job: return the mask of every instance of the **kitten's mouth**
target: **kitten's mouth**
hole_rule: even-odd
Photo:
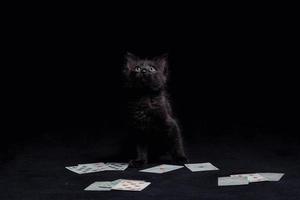
[[[143,89],[149,91],[157,91],[161,90],[161,85],[158,83],[159,81],[153,78],[153,77],[146,74],[143,75],[135,77],[135,83],[133,84],[135,88]]]
[[[147,82],[151,81],[151,77],[146,75],[143,75],[139,77],[139,80],[143,82]]]

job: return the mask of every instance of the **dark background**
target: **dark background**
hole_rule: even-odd
[[[19,17],[8,31],[10,35],[7,52],[13,52],[7,74],[8,80],[5,85],[8,112],[6,116],[8,129],[4,131],[1,141],[1,165],[3,177],[1,184],[5,189],[2,193],[4,198],[42,198],[66,199],[76,197],[91,199],[100,197],[105,198],[121,197],[122,192],[106,194],[86,194],[81,189],[94,181],[104,179],[98,174],[96,179],[90,175],[84,180],[78,180],[62,167],[79,163],[110,160],[117,161],[127,161],[135,155],[126,128],[126,92],[123,88],[121,71],[124,63],[124,54],[128,51],[142,57],[169,53],[170,69],[169,90],[174,109],[182,127],[185,144],[191,162],[210,162],[218,164],[224,170],[221,175],[225,176],[234,173],[264,171],[287,172],[284,182],[251,186],[247,189],[238,187],[220,193],[215,185],[216,175],[210,177],[204,173],[203,181],[189,187],[190,182],[196,178],[185,172],[185,177],[179,173],[175,176],[152,180],[154,190],[136,195],[125,193],[124,198],[145,198],[158,197],[171,198],[177,187],[176,182],[181,181],[185,184],[179,190],[182,199],[191,199],[200,197],[230,199],[238,198],[251,199],[255,197],[275,199],[292,199],[300,194],[295,190],[299,184],[299,155],[298,100],[297,75],[294,70],[295,53],[293,36],[295,32],[293,24],[279,17],[269,16],[258,18],[232,16],[227,18],[208,16],[198,19],[194,17],[188,20],[168,16],[160,20],[138,22],[137,18],[130,20],[123,18],[107,20],[102,15],[102,20],[95,21],[73,16],[65,16],[57,19],[47,14],[41,18],[29,15],[25,18]],[[132,169],[128,173],[128,177],[141,177]],[[106,178],[110,179],[115,178],[115,174],[108,174]],[[159,183],[164,183],[167,189],[160,189]],[[169,185],[164,180],[172,181]],[[283,192],[273,192],[278,189]]]

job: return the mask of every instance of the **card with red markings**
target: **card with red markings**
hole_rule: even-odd
[[[257,182],[268,181],[268,179],[257,173],[252,173],[254,174],[241,174],[231,175],[231,177],[243,177],[247,178],[250,183],[253,182]]]
[[[284,175],[284,173],[257,173],[264,177],[269,181],[279,181]]]
[[[89,167],[94,169],[93,173],[94,172],[97,172],[110,170],[111,168],[104,163],[100,162],[98,163],[92,163],[82,164],[78,164],[78,166],[84,166]]]
[[[96,163],[78,164],[77,166],[73,166],[65,167],[69,170],[79,174],[91,173],[95,172],[106,171],[124,171],[128,166],[128,164],[126,163],[116,163],[114,162],[108,163],[98,162],[100,163]]]
[[[150,185],[150,182],[141,181],[137,180],[121,180],[120,182],[112,187],[113,190],[118,190],[135,191],[141,191],[146,188],[146,187]]]
[[[99,170],[99,169],[93,166],[87,165],[79,165],[75,166],[70,166],[65,168],[67,169],[74,172],[78,174],[83,174],[87,173],[98,172]]]
[[[193,164],[185,164],[186,167],[193,172],[206,171],[208,171],[219,170],[219,169],[210,163],[195,163]]]
[[[142,170],[139,171],[141,172],[156,173],[160,174],[168,172],[182,168],[183,168],[183,166],[173,165],[161,164],[163,165],[161,165],[154,167]]]
[[[122,171],[126,169],[127,167],[128,169],[128,163],[122,163],[110,162],[108,163],[104,163],[108,166],[107,167],[111,168],[108,170],[113,170],[111,171],[117,170]]]

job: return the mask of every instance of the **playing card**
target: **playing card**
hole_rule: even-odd
[[[67,167],[66,168],[76,173],[81,174],[97,172],[104,171],[125,170],[128,166],[128,164],[126,163],[113,163],[115,162],[108,163],[98,162],[100,163],[96,163],[78,164],[77,166],[73,166]]]
[[[81,174],[83,172],[77,168],[79,167],[77,166],[70,166],[68,167],[64,167],[67,169],[78,174]]]
[[[96,172],[103,171],[111,170],[113,169],[105,164],[105,163],[99,162],[100,163],[95,163],[81,164],[77,165],[80,166],[84,166],[94,169],[90,171],[92,172]]]
[[[241,174],[231,175],[231,177],[245,177],[247,178],[249,182],[258,182],[267,181],[268,179],[257,173],[252,173],[254,174]]]
[[[186,167],[193,172],[204,171],[208,171],[219,170],[218,168],[214,166],[210,163],[196,163],[192,164],[185,164]]]
[[[92,166],[79,165],[75,166],[70,166],[65,168],[78,174],[90,173],[98,171],[97,170],[96,168]]]
[[[245,177],[219,177],[218,180],[218,186],[226,186],[241,185],[245,185],[249,184],[249,182],[247,178]]]
[[[112,169],[109,170],[120,170],[122,171],[126,169],[127,167],[128,169],[128,164],[126,163],[121,163],[109,162],[111,163],[106,163],[106,167],[107,166]]]
[[[106,164],[102,162],[97,162],[99,163],[91,163],[79,164],[77,165],[81,165],[92,166],[103,166]]]
[[[113,190],[119,190],[136,191],[140,191],[144,189],[149,185],[150,185],[150,182],[141,181],[135,180],[121,180],[120,182],[112,187]]]
[[[284,175],[284,173],[257,173],[260,175],[266,178],[268,182],[269,181],[279,181]]]
[[[102,182],[94,182],[94,183],[90,185],[86,188],[83,190],[90,191],[110,191],[112,187],[112,182],[108,181],[104,181]]]
[[[118,179],[116,180],[111,182],[112,188],[115,184],[116,185],[123,180],[125,179]]]
[[[141,172],[156,173],[160,174],[175,170],[182,168],[183,168],[183,166],[171,165],[161,164],[163,165],[161,165],[154,167],[142,170],[139,171]]]

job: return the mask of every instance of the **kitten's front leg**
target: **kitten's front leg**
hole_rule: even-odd
[[[173,158],[176,163],[181,164],[187,163],[189,162],[188,159],[185,154],[181,136],[181,133],[176,121],[174,120],[172,120],[170,124],[169,131],[170,142],[171,148],[171,153]]]
[[[131,160],[129,164],[132,167],[141,167],[146,164],[147,164],[148,160],[148,149],[147,145],[143,144],[138,144],[137,147],[137,158],[135,160]]]

